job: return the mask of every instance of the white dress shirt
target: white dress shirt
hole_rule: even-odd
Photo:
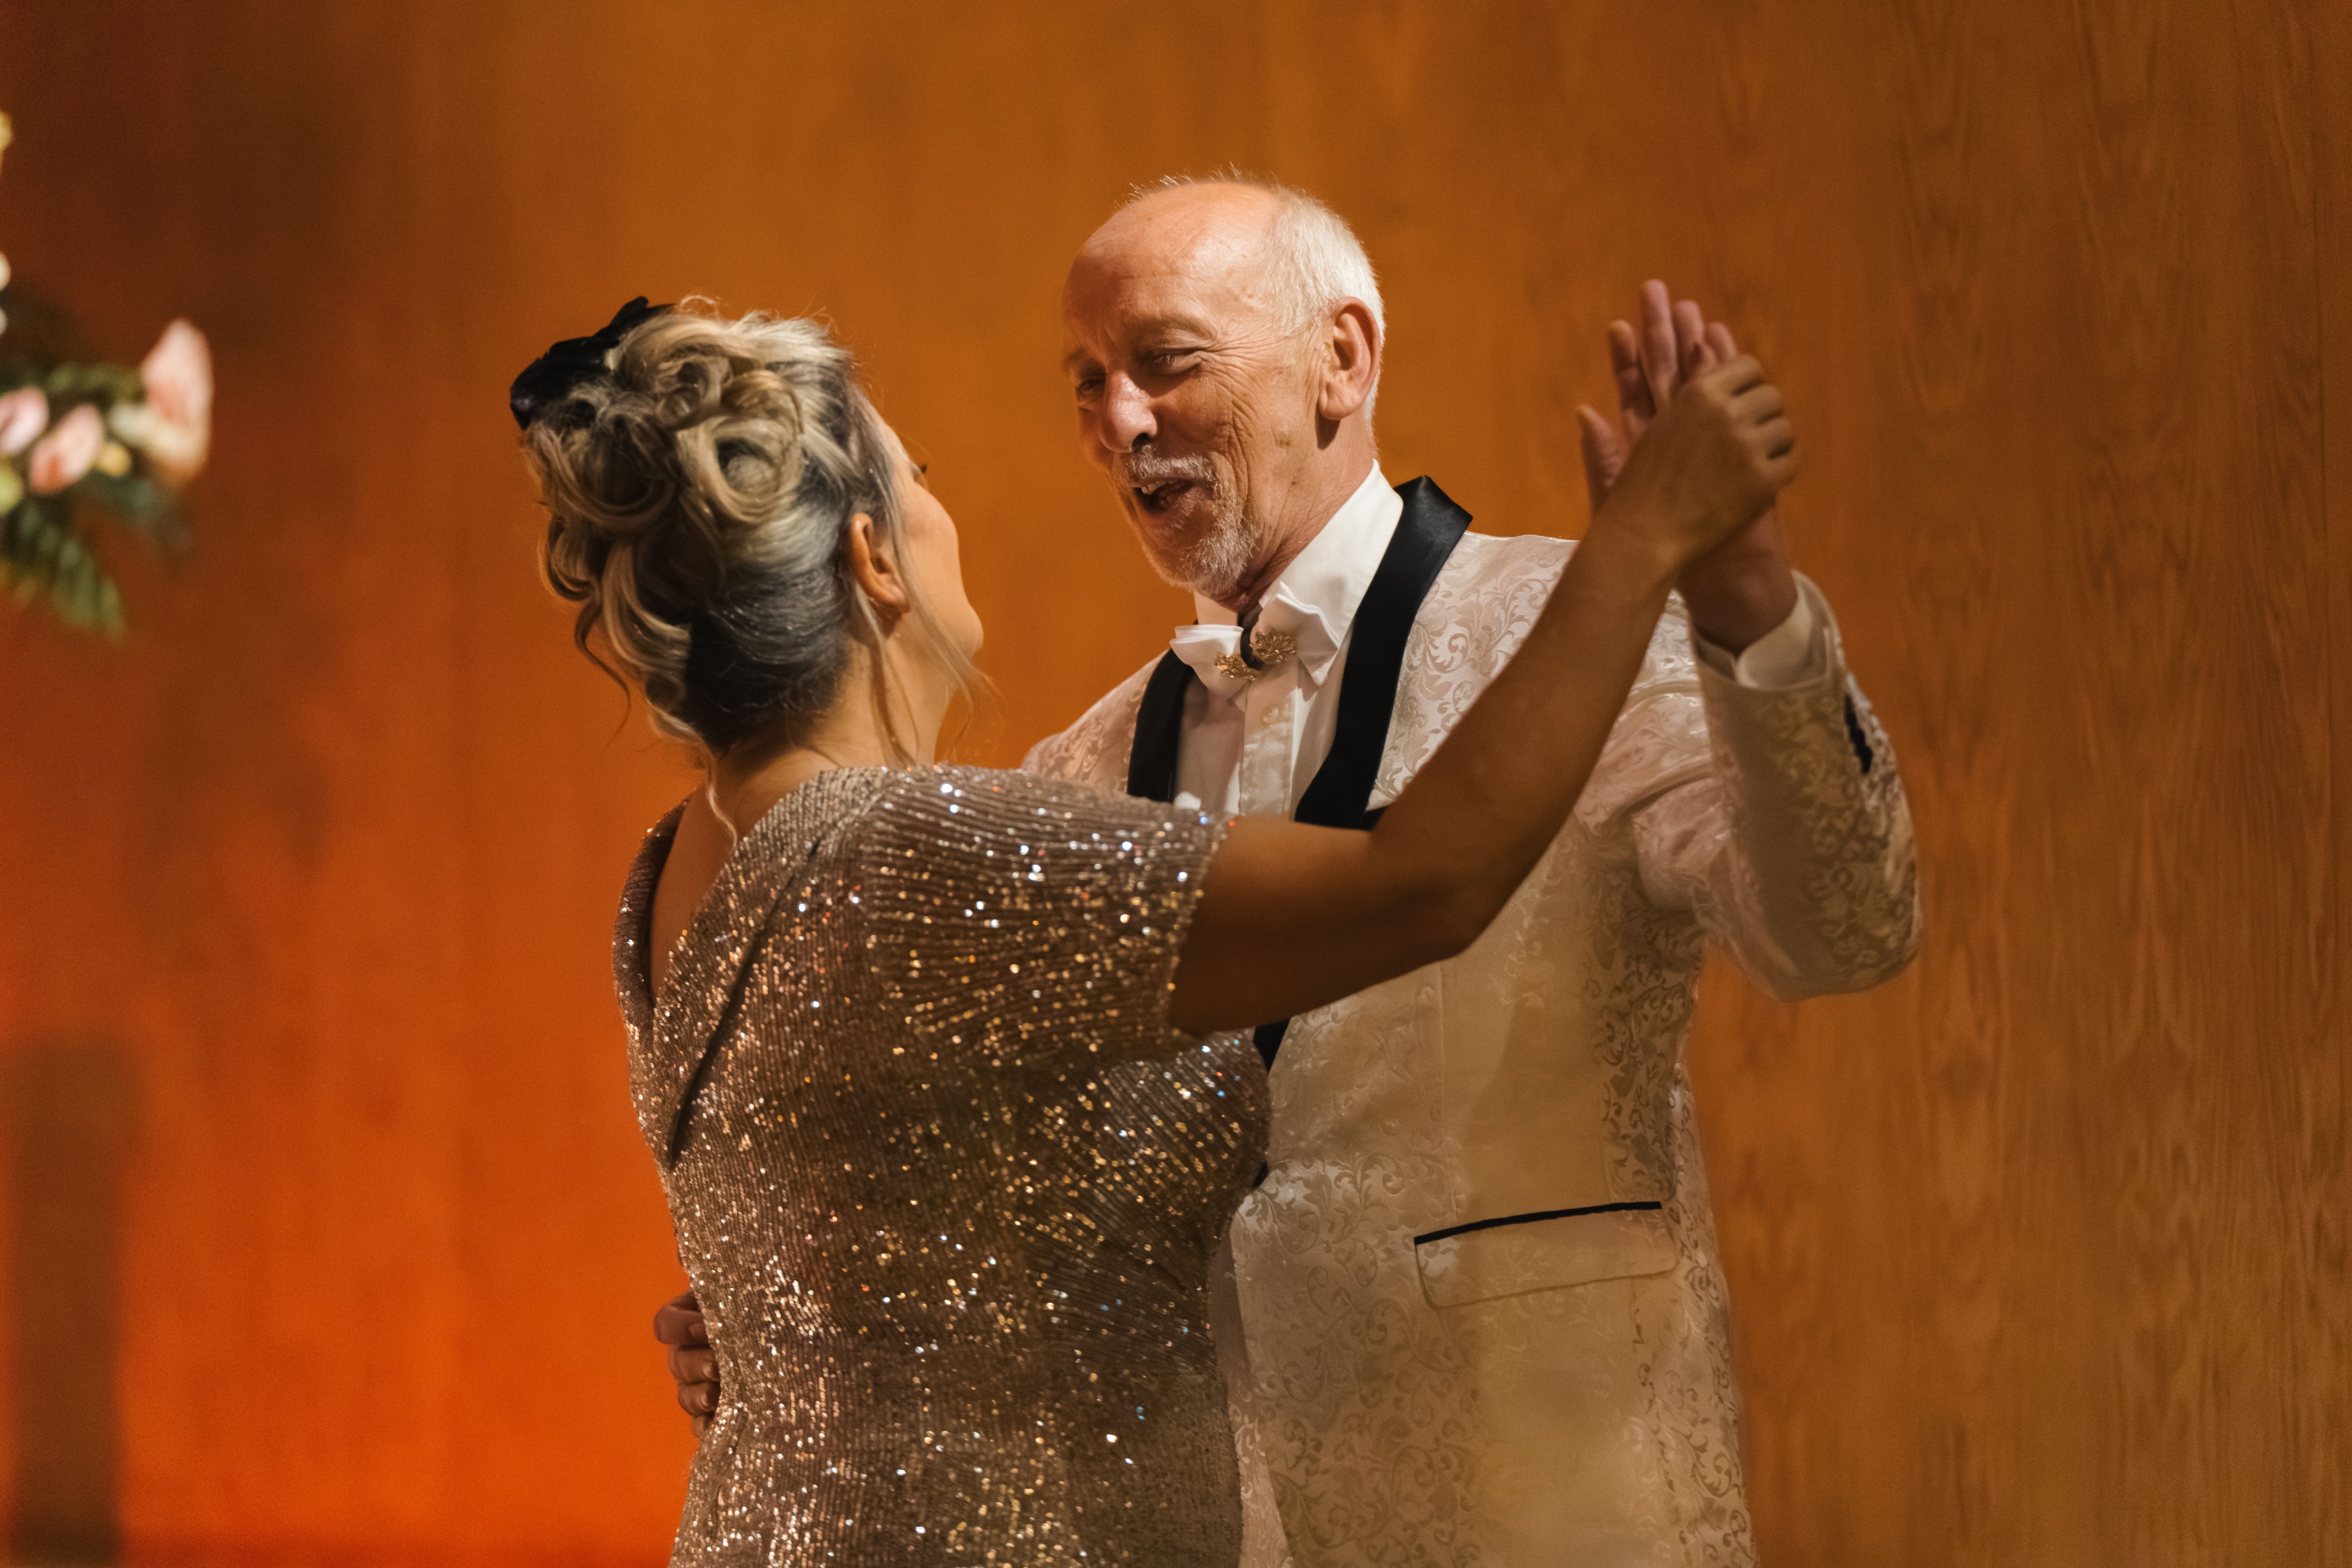
[[[1218,674],[1212,665],[1216,654],[1233,651],[1239,640],[1235,613],[1196,595],[1197,625],[1178,629],[1171,645],[1202,678],[1187,690],[1177,767],[1175,805],[1221,816],[1292,816],[1330,749],[1338,719],[1337,693],[1357,612],[1402,514],[1402,500],[1377,467],[1263,595],[1257,627],[1291,632],[1298,653],[1244,684]],[[1785,689],[1819,676],[1822,656],[1816,616],[1801,593],[1789,618],[1737,655],[1693,636],[1701,658],[1744,687]]]

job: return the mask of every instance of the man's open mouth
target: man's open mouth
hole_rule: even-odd
[[[1129,487],[1139,507],[1148,513],[1155,516],[1163,515],[1176,505],[1182,496],[1192,488],[1193,481],[1181,479],[1154,480],[1150,484]]]

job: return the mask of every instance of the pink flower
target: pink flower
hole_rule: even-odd
[[[53,494],[68,487],[88,472],[106,442],[106,427],[94,405],[78,405],[33,447],[27,468],[30,489],[37,494]]]
[[[172,321],[140,367],[149,403],[173,424],[191,427],[207,427],[213,397],[213,377],[207,342],[202,333],[184,319]]]
[[[29,384],[0,396],[0,456],[14,456],[23,451],[47,428],[49,417],[47,402],[42,388]]]
[[[115,436],[143,451],[160,476],[172,484],[182,486],[202,470],[208,456],[213,382],[208,345],[202,333],[184,319],[171,323],[140,367],[146,398],[143,403],[117,405],[109,418]]]

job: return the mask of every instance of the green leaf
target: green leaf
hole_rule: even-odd
[[[56,543],[56,531],[43,507],[29,505],[18,509],[12,531],[10,555],[21,581],[23,594],[28,597],[43,590],[49,581]]]
[[[100,606],[99,610],[100,629],[110,640],[121,641],[128,635],[128,628],[117,586],[110,577],[101,576]]]
[[[134,401],[143,396],[143,383],[136,371],[111,364],[68,364],[53,366],[43,378],[45,391],[52,405],[53,416],[61,416],[68,405],[86,402],[94,403],[105,409],[119,402]]]
[[[105,475],[92,469],[72,488],[127,523],[142,526],[143,531],[152,531],[145,527],[168,516],[174,510],[172,497],[163,486],[136,471],[120,477]]]
[[[96,629],[98,625],[98,586],[102,574],[94,558],[77,545],[77,555],[68,577],[70,587],[72,611],[70,623],[85,629]]]

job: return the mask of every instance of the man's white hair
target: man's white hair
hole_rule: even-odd
[[[1345,219],[1317,197],[1292,187],[1231,169],[1204,176],[1168,175],[1154,185],[1135,187],[1127,205],[1130,206],[1165,190],[1199,185],[1234,184],[1267,193],[1277,204],[1267,238],[1269,256],[1275,269],[1275,303],[1287,329],[1301,335],[1319,331],[1329,321],[1332,309],[1342,299],[1353,298],[1363,301],[1384,339],[1384,311],[1375,271],[1360,240]],[[1369,421],[1373,401],[1368,396],[1363,411]]]

